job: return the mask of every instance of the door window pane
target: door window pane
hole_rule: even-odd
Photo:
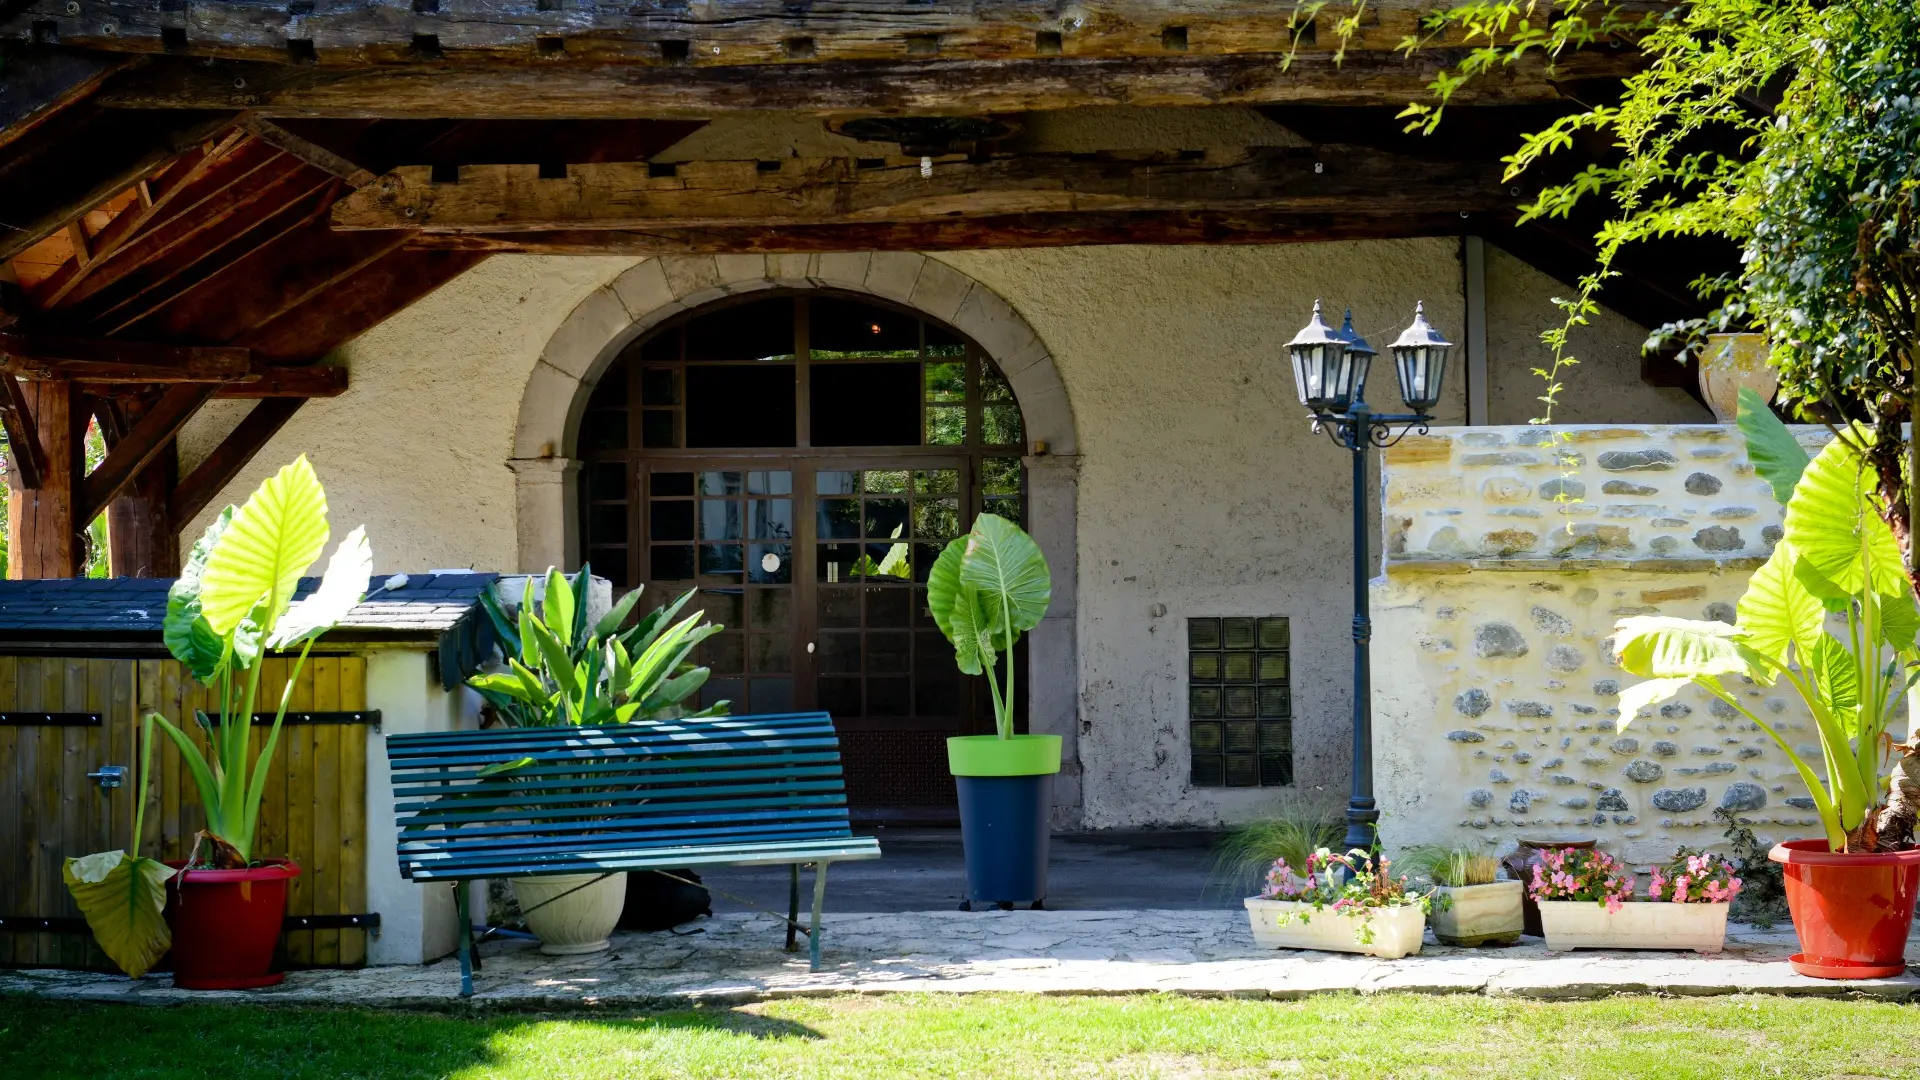
[[[686,359],[690,362],[733,361],[757,361],[793,358],[796,354],[794,336],[794,298],[776,297],[721,308],[707,315],[692,319],[686,326]]]
[[[685,445],[689,448],[728,448],[794,447],[797,411],[796,370],[792,364],[745,365],[692,365],[686,370]]]
[[[694,502],[686,500],[653,500],[650,504],[650,538],[654,540],[681,541],[694,539]]]
[[[653,472],[649,479],[649,494],[656,496],[691,496],[694,492],[694,474],[689,472]]]
[[[809,303],[810,350],[814,358],[875,357],[882,356],[917,357],[920,349],[920,321],[917,317],[860,301],[833,297],[815,297]]]
[[[920,375],[918,362],[889,363],[817,364],[810,369],[811,437],[813,446],[830,447],[920,445],[919,423]]]

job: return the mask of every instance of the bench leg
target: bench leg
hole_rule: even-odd
[[[786,951],[791,952],[796,950],[797,920],[799,912],[800,890],[800,864],[795,863],[790,866],[789,910],[786,933]]]
[[[457,940],[461,971],[461,997],[471,997],[474,991],[472,974],[473,964],[473,951],[471,921],[469,913],[469,882],[461,881],[455,883],[457,918],[459,923]]]
[[[816,874],[814,887],[809,938],[810,962],[810,970],[817,973],[820,969],[821,935],[820,924],[826,886],[827,874],[829,863],[825,861],[816,863]]]

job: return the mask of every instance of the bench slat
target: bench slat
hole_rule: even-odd
[[[801,779],[841,776],[838,763],[784,764],[771,759],[764,763],[743,769],[685,769],[632,773],[582,772],[577,769],[547,770],[516,769],[510,774],[463,781],[425,781],[417,779],[394,784],[395,797],[442,796],[457,793],[465,797],[497,794],[532,793],[544,790],[574,790],[612,787],[625,790],[694,783],[718,785],[765,782],[788,778]]]
[[[850,838],[830,842],[811,841],[784,844],[726,845],[655,850],[611,850],[578,855],[505,860],[487,864],[444,865],[422,862],[413,870],[413,880],[467,879],[477,877],[503,877],[720,865],[760,865],[870,859],[881,857],[877,841],[870,838]]]
[[[695,799],[709,805],[731,804],[733,800],[750,797],[766,797],[783,793],[798,796],[831,793],[844,795],[844,786],[838,778],[807,780],[781,778],[752,783],[730,784],[701,784],[679,787],[648,787],[609,792],[597,787],[564,788],[536,793],[491,789],[483,793],[460,792],[439,799],[396,803],[396,810],[414,810],[432,814],[457,809],[462,812],[493,809],[514,810],[532,807],[564,807],[592,801],[596,813],[617,814],[628,808],[674,800]]]
[[[579,760],[530,764],[515,770],[515,777],[594,775],[641,776],[656,772],[697,772],[724,776],[733,772],[773,765],[828,765],[838,770],[841,756],[835,751],[820,751],[789,751],[741,756],[723,756],[705,759],[635,757],[605,762]],[[476,780],[484,766],[460,767],[444,766],[418,776],[410,774],[426,770],[409,770],[405,778],[396,772],[396,785],[437,785],[436,790],[444,790],[448,783]]]
[[[697,747],[682,743],[664,747],[626,744],[600,747],[568,746],[554,749],[520,748],[461,754],[442,754],[393,764],[393,772],[406,772],[447,767],[464,767],[522,758],[541,763],[614,762],[624,759],[667,760],[684,763],[726,758],[730,755],[766,751],[770,749],[811,750],[837,749],[837,739],[825,735],[816,737],[771,739],[752,743],[713,744]]]
[[[462,858],[498,851],[577,851],[615,848],[683,847],[693,843],[741,843],[749,841],[814,839],[829,840],[846,838],[845,830],[829,822],[794,821],[757,824],[748,830],[732,825],[685,826],[661,829],[613,830],[546,838],[521,834],[497,837],[466,837],[458,845],[421,844],[415,849],[403,844],[400,849],[402,861],[429,853]]]

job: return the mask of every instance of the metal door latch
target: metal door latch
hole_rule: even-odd
[[[108,790],[121,787],[125,781],[128,770],[126,766],[108,765],[86,774],[88,778],[96,781],[101,789]]]

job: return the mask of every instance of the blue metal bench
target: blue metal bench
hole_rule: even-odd
[[[816,866],[809,940],[811,969],[819,970],[821,913],[829,862],[879,858],[878,840],[852,836],[835,730],[825,712],[640,723],[599,728],[553,727],[395,735],[387,739],[399,835],[398,852],[401,874],[415,881],[457,883],[486,878],[670,869],[722,865],[791,865],[786,948],[793,950],[798,922],[800,867]],[[471,995],[474,948],[466,887],[456,887],[463,995]],[[490,767],[525,761],[506,772],[482,775]]]

